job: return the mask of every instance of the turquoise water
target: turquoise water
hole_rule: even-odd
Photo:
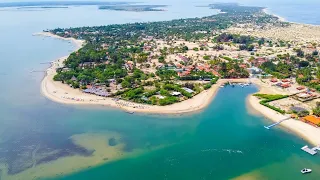
[[[0,101],[0,179],[7,179],[6,173],[19,175],[30,169],[47,172],[59,167],[55,165],[40,170],[36,169],[66,157],[75,157],[74,171],[82,169],[77,164],[91,161],[93,155],[100,147],[92,147],[102,143],[93,143],[84,147],[74,143],[72,137],[82,135],[80,139],[84,139],[92,134],[99,134],[88,140],[103,139],[102,144],[123,144],[123,149],[116,149],[121,158],[97,167],[93,164],[86,170],[66,176],[61,175],[58,179],[101,179],[105,178],[114,179],[227,179],[249,173],[248,176],[276,179],[283,177],[294,179],[305,178],[299,174],[299,170],[304,167],[311,167],[315,171],[305,179],[319,177],[319,156],[312,157],[302,152],[299,148],[308,143],[283,129],[277,128],[271,131],[267,131],[262,127],[271,122],[261,117],[247,114],[245,99],[247,95],[256,91],[256,87],[240,88],[225,88],[220,91],[215,99],[205,111],[199,113],[173,116],[135,114],[131,115],[118,110],[99,107],[72,106],[55,103],[40,95],[40,85],[44,72],[30,73],[31,69],[42,71],[47,68],[49,64],[41,64],[69,54],[75,47],[70,43],[50,38],[32,36],[32,34],[49,28],[120,23],[142,21],[165,20],[176,18],[203,16],[209,15],[216,12],[205,8],[194,8],[195,5],[212,3],[207,1],[200,2],[178,1],[173,2],[167,1],[171,5],[167,12],[151,12],[141,13],[129,12],[97,11],[95,7],[74,7],[70,9],[62,9],[29,11],[8,9],[0,11],[0,82],[1,86]],[[31,179],[39,175],[35,173],[21,179]],[[80,157],[87,157],[86,161],[80,161]],[[281,15],[281,6],[276,13]],[[295,9],[289,9],[288,14],[292,13]],[[309,9],[305,9],[305,14],[309,14]],[[4,168],[2,164],[6,164],[8,168]],[[274,2],[271,9],[276,6]],[[290,6],[297,8],[301,6]],[[294,18],[299,19],[299,15]]]
[[[300,179],[304,178],[299,171],[303,166],[312,167],[315,171],[307,178],[315,178],[320,176],[319,166],[320,158],[311,156],[299,150],[305,143],[305,142],[289,133],[277,128],[268,131],[262,127],[269,122],[261,117],[248,114],[245,99],[247,95],[256,91],[255,87],[242,88],[238,87],[228,87],[220,90],[216,98],[204,112],[176,119],[176,121],[183,121],[187,123],[195,123],[191,121],[199,121],[196,126],[191,126],[193,130],[174,127],[170,127],[168,134],[164,134],[160,141],[165,141],[168,139],[174,139],[175,144],[171,146],[167,147],[138,156],[122,160],[101,166],[59,179],[73,180],[88,179],[160,179],[230,179],[253,171],[253,175],[257,173],[265,178],[272,179],[279,179],[286,177],[285,179]],[[184,134],[188,132],[188,136],[182,136],[177,138],[174,134]],[[152,119],[154,123],[158,121],[162,121],[165,119]]]

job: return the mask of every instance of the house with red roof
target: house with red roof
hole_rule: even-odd
[[[275,78],[272,78],[270,81],[274,83],[279,81]]]
[[[257,59],[253,60],[252,64],[256,67],[262,66],[260,65],[263,64],[265,62],[266,62],[268,61],[264,58],[258,57],[260,58],[255,58]]]
[[[289,88],[291,85],[287,83],[288,84],[281,84],[281,87],[284,88]]]

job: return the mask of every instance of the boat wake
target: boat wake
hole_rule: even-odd
[[[240,150],[226,149],[203,149],[205,150],[201,150],[201,152],[227,152],[231,154],[231,153],[242,154],[244,153]]]

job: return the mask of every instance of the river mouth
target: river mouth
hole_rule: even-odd
[[[20,177],[36,178],[41,177],[50,177],[54,179],[84,179],[90,177],[102,177],[114,179],[127,179],[131,177],[139,179],[147,179],[153,177],[173,179],[179,177],[186,179],[193,179],[197,177],[227,179],[239,177],[279,177],[278,173],[268,173],[284,163],[287,168],[281,173],[293,178],[302,164],[309,164],[314,167],[318,159],[307,156],[299,149],[305,142],[280,128],[276,128],[271,131],[266,130],[262,127],[270,122],[260,116],[252,115],[247,111],[246,100],[247,96],[257,91],[256,86],[252,85],[244,88],[228,86],[220,89],[215,99],[203,112],[182,116],[155,116],[144,114],[134,115],[118,111],[106,111],[102,109],[90,109],[70,107],[69,111],[75,116],[67,121],[57,121],[61,126],[51,126],[67,133],[58,137],[48,136],[37,146],[32,146],[30,155],[31,161],[17,153],[10,156],[16,158],[11,165],[29,163],[25,166],[19,166],[23,171],[8,173],[7,169],[2,169],[5,179],[16,179]],[[51,142],[56,146],[48,148],[49,152],[44,153],[43,148],[48,147],[47,142]],[[23,150],[24,145],[17,143],[14,149]],[[50,158],[54,152],[66,152],[70,154],[56,154],[54,159]],[[222,172],[229,168],[234,169],[227,174]],[[121,169],[125,169],[126,173],[116,173]],[[43,132],[36,135],[44,138]],[[192,172],[185,172],[185,169],[192,169]],[[49,161],[41,161],[41,157]],[[275,167],[271,164],[280,164]],[[314,174],[320,173],[315,170]],[[300,162],[295,164],[291,162]]]
[[[223,87],[209,107],[200,113],[180,116],[169,116],[136,114],[130,115],[117,110],[91,107],[87,108],[59,104],[52,102],[41,96],[39,86],[44,75],[42,72],[30,73],[31,70],[44,71],[48,65],[39,63],[51,61],[69,54],[75,47],[68,43],[48,38],[36,38],[31,34],[47,29],[61,27],[88,26],[143,21],[166,20],[176,18],[208,16],[212,14],[212,10],[203,7],[200,11],[193,11],[194,5],[185,5],[190,8],[182,8],[178,3],[167,12],[159,14],[144,14],[117,12],[101,14],[90,8],[71,8],[67,11],[63,9],[30,12],[24,11],[0,11],[0,17],[11,17],[2,19],[0,48],[0,81],[2,85],[2,93],[0,93],[0,180],[45,178],[54,179],[91,179],[95,178],[124,179],[228,179],[240,177],[258,179],[301,179],[300,169],[307,167],[313,169],[313,173],[305,177],[312,179],[319,177],[319,156],[310,156],[299,149],[307,143],[300,138],[280,128],[276,128],[271,131],[266,131],[263,126],[271,123],[266,119],[249,114],[245,108],[245,98],[248,94],[256,92],[255,87],[241,88]],[[305,16],[309,20],[320,20],[310,8],[306,8],[309,14]],[[297,15],[300,23],[305,20],[295,10],[290,14]],[[283,9],[277,4],[278,12],[286,12],[287,6]],[[297,3],[298,9],[302,10],[301,6]]]

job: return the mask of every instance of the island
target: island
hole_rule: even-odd
[[[64,6],[90,6],[95,5],[95,6],[114,5],[119,5],[130,4],[127,2],[116,2],[98,1],[29,1],[31,2],[25,1],[27,2],[4,2],[0,3],[0,8],[19,7],[45,7]],[[135,2],[130,2],[133,3]]]
[[[102,10],[107,10],[124,11],[133,11],[137,12],[150,11],[166,11],[163,9],[157,9],[160,8],[168,7],[165,5],[116,5],[118,6],[113,5],[111,6],[100,6],[99,9]]]
[[[219,9],[221,13],[207,17],[182,19],[167,21],[89,27],[85,27],[47,30],[39,34],[73,41],[78,44],[77,50],[69,55],[52,63],[42,83],[42,93],[53,101],[70,104],[87,104],[107,106],[121,108],[129,113],[140,112],[148,113],[171,114],[193,112],[201,110],[209,104],[219,88],[227,85],[234,85],[239,82],[242,87],[254,82],[259,88],[260,92],[248,97],[249,108],[254,109],[276,122],[301,135],[314,144],[319,144],[320,127],[320,104],[317,100],[320,96],[320,72],[319,63],[320,27],[286,22],[281,18],[266,13],[263,7],[240,6],[233,3],[217,3],[209,5],[210,8]],[[266,125],[267,129],[274,127]]]
[[[96,1],[47,1],[43,2],[8,2],[0,3],[0,8],[7,8],[28,9],[38,9],[36,8],[43,9],[65,8],[68,8],[72,6],[97,6],[99,10],[105,10],[126,11],[133,11],[137,12],[152,11],[166,11],[163,9],[159,9],[162,8],[167,7],[167,5],[146,5],[148,4],[140,5],[133,5],[131,4],[136,4],[136,2],[116,2]]]

